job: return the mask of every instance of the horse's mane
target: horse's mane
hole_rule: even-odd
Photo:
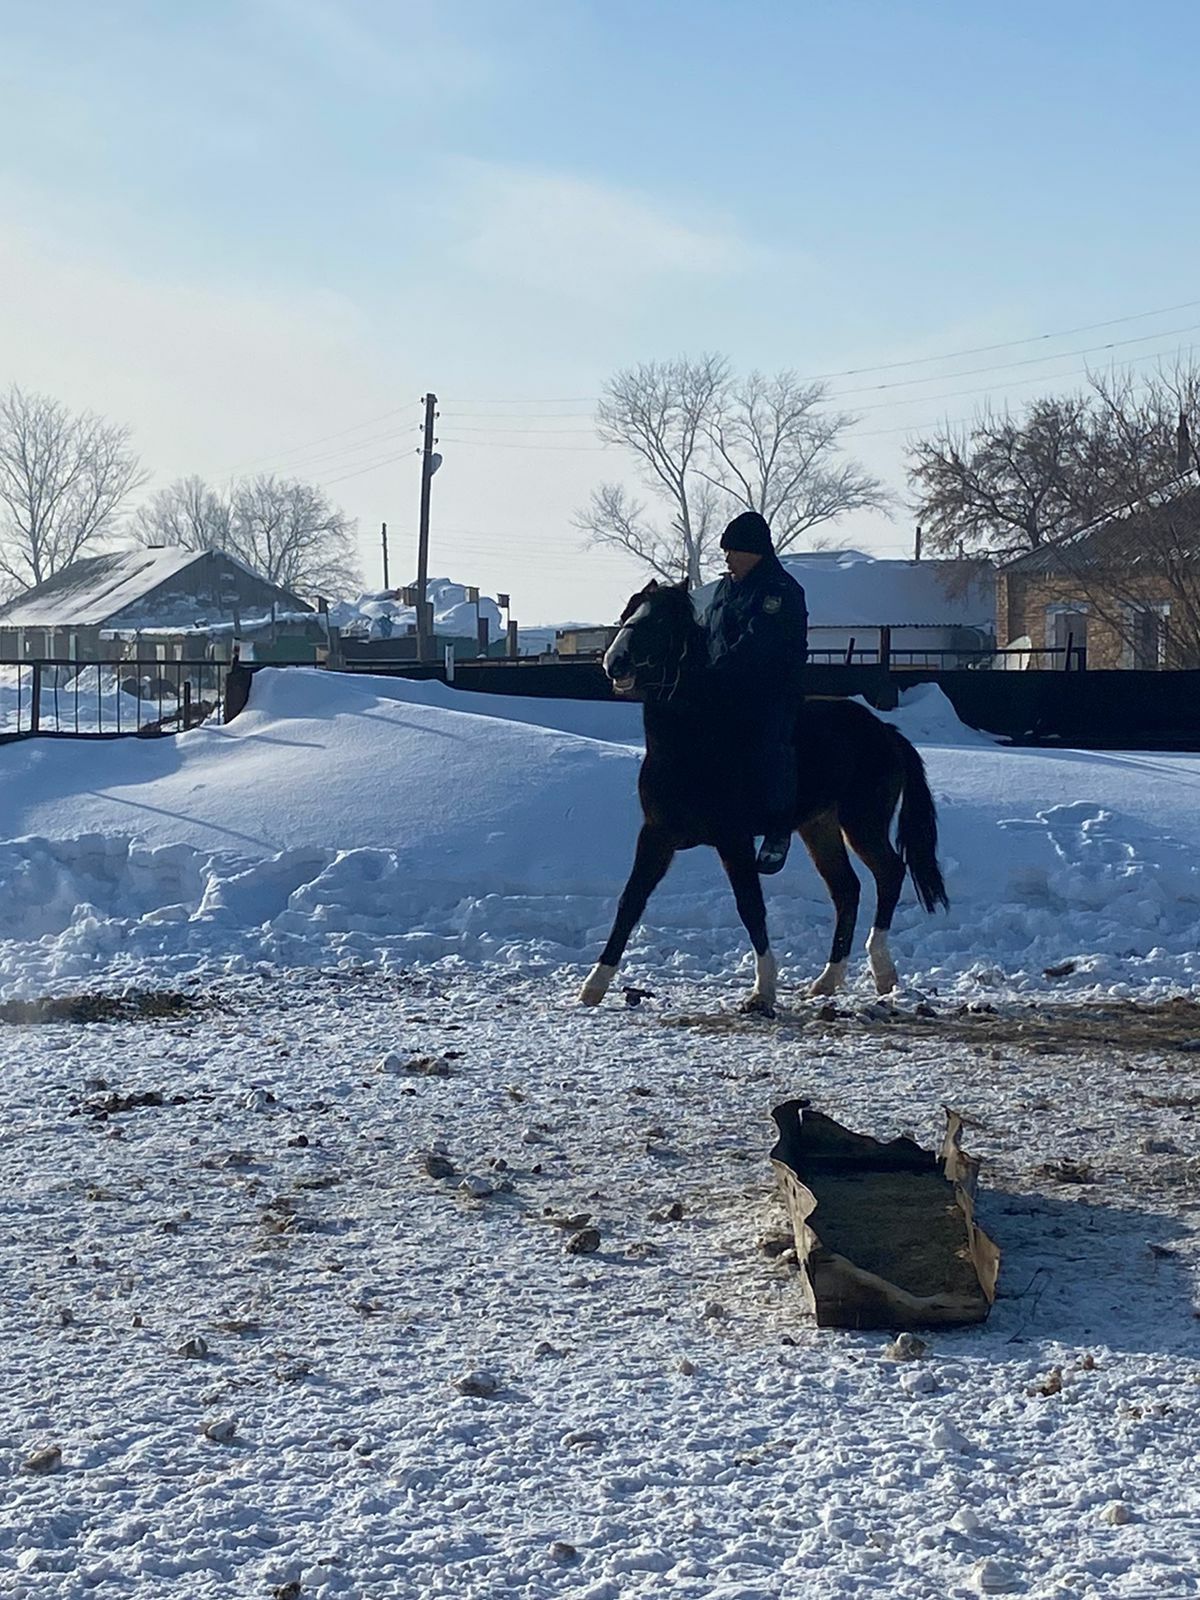
[[[629,599],[620,617],[620,622],[625,623],[642,605],[649,605],[659,612],[665,612],[680,626],[698,628],[699,624],[687,584],[661,585],[654,579],[650,584]]]

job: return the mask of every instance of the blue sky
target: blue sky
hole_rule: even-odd
[[[203,4],[59,1],[41,6],[1,2],[0,234],[0,383],[11,379],[125,420],[159,481],[193,470],[219,479],[248,466],[315,476],[360,520],[369,573],[380,519],[390,521],[402,570],[416,507],[415,399],[428,387],[442,396],[445,465],[436,482],[433,570],[509,591],[523,620],[612,613],[637,576],[620,558],[581,553],[569,519],[596,481],[628,470],[589,436],[590,401],[612,369],[639,360],[716,348],[740,365],[834,373],[1064,330],[1200,300],[1193,172],[1197,11],[1183,4],[763,4],[542,0],[414,6],[361,0],[208,0]],[[905,428],[1074,383],[1107,340],[1128,340],[1106,358],[1144,365],[1196,340],[1200,306],[1034,345],[833,381],[861,411],[855,452],[901,490]],[[910,548],[911,518],[844,524],[850,542],[896,555]]]

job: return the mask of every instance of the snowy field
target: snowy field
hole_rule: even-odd
[[[1200,892],[1195,865],[1200,756],[1012,751],[960,727],[935,692],[916,696],[895,718],[922,746],[939,806],[952,913],[929,919],[906,897],[895,943],[906,988],[880,1005],[861,972],[836,1008],[804,999],[802,986],[823,964],[831,922],[825,894],[800,856],[768,890],[784,1008],[775,1024],[741,1018],[746,942],[713,862],[683,859],[660,891],[626,969],[651,998],[581,1012],[572,995],[604,936],[636,832],[637,714],[633,707],[498,700],[440,688],[283,671],[258,674],[251,709],[233,724],[145,744],[28,743],[0,748],[6,814],[0,845],[0,1252],[0,1594],[18,1597],[553,1597],[767,1600],[1025,1594],[1039,1600],[1127,1600],[1200,1594],[1200,1368],[1197,1320]],[[937,1139],[943,1103],[961,1110],[984,1168],[981,1218],[1004,1252],[999,1301],[982,1329],[933,1335],[923,1360],[887,1360],[885,1335],[818,1332],[804,1322],[768,1161],[771,1105],[798,1094],[864,1131]],[[24,1023],[20,1000],[136,986],[184,995],[163,1018]],[[594,1252],[566,1248],[582,1228],[599,1231]]]
[[[637,707],[461,694],[445,687],[288,669],[259,673],[250,709],[228,727],[204,726],[174,740],[81,747],[67,741],[25,742],[0,749],[6,810],[0,854],[0,992],[37,992],[115,972],[139,983],[176,974],[241,972],[250,961],[405,969],[413,963],[497,961],[524,972],[574,972],[598,953],[633,854],[640,733]],[[902,973],[915,989],[968,998],[991,992],[1118,998],[1189,991],[1200,971],[1199,756],[1012,750],[962,727],[936,689],[928,688],[895,716],[923,749],[939,808],[951,914],[929,919],[907,895],[898,914],[895,943]],[[638,980],[723,978],[748,959],[746,940],[715,856],[697,852],[679,859],[652,903],[626,969]],[[772,935],[787,986],[806,983],[823,966],[831,930],[830,902],[800,850],[769,893]]]

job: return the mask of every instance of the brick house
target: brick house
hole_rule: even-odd
[[[1073,650],[1069,664],[1064,654],[1054,664],[1103,670],[1196,666],[1196,603],[1200,601],[1200,488],[1173,489],[1001,564],[997,573],[997,636],[1007,646],[1027,639],[1032,650]]]

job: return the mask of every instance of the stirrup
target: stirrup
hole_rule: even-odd
[[[788,834],[765,837],[758,852],[756,862],[757,871],[761,875],[773,875],[781,871],[787,860],[792,836]]]

